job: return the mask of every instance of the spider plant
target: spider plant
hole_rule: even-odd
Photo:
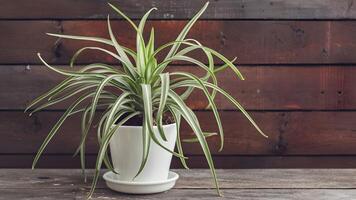
[[[72,103],[53,127],[40,147],[34,159],[32,168],[34,168],[44,150],[66,119],[73,115],[81,113],[81,140],[75,154],[80,154],[83,173],[85,169],[85,148],[89,130],[94,124],[94,116],[100,115],[97,127],[97,134],[99,149],[95,166],[95,172],[89,197],[93,194],[99,177],[99,172],[104,162],[108,169],[114,170],[108,155],[108,147],[110,140],[117,129],[130,119],[139,116],[143,118],[142,123],[143,153],[141,165],[136,175],[140,174],[146,163],[151,140],[180,159],[183,166],[188,169],[184,156],[180,138],[176,139],[177,152],[168,150],[165,146],[161,144],[153,132],[153,125],[158,127],[161,139],[166,140],[162,127],[164,114],[170,114],[177,125],[177,130],[179,134],[179,125],[182,119],[186,121],[196,135],[192,140],[200,143],[210,169],[218,194],[220,194],[215,168],[206,138],[214,134],[203,132],[198,119],[194,112],[186,105],[185,101],[195,89],[202,91],[207,99],[216,121],[220,138],[220,152],[223,148],[224,140],[224,133],[217,106],[214,101],[216,94],[220,93],[236,106],[260,133],[265,136],[250,116],[239,103],[228,93],[218,86],[217,73],[228,68],[232,70],[240,80],[245,79],[233,63],[236,59],[229,60],[218,52],[203,45],[198,40],[186,38],[189,31],[208,6],[207,2],[203,7],[185,26],[175,40],[155,49],[155,41],[154,28],[151,29],[148,41],[144,40],[143,34],[146,21],[150,13],[157,8],[152,8],[143,16],[138,25],[116,7],[109,4],[116,12],[129,22],[136,33],[136,51],[120,45],[116,39],[111,26],[109,16],[107,18],[107,25],[110,39],[96,37],[80,36],[46,33],[49,35],[60,38],[89,41],[105,44],[114,48],[114,52],[106,49],[94,46],[83,47],[74,54],[70,62],[70,67],[73,67],[78,57],[82,53],[89,50],[96,50],[111,56],[121,63],[121,67],[114,66],[102,63],[95,63],[87,65],[76,70],[66,70],[50,66],[38,52],[38,57],[46,67],[66,77],[66,79],[46,93],[40,96],[27,106],[27,110],[31,110],[30,115],[55,104],[74,98]],[[187,62],[198,66],[207,73],[202,77],[183,71],[168,72],[167,69],[173,61]],[[208,60],[207,64],[189,56],[187,54],[194,51],[202,51]],[[219,66],[214,65],[214,58],[220,59],[224,63]],[[164,59],[158,60],[157,55],[166,52]],[[178,93],[177,90],[184,90]],[[102,112],[98,113],[99,108]]]

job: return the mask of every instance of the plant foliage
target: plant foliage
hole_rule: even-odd
[[[233,63],[236,59],[230,60],[214,50],[204,46],[196,40],[185,38],[189,31],[208,6],[207,2],[202,9],[188,22],[174,41],[155,48],[154,28],[151,29],[149,40],[145,41],[143,35],[145,23],[149,15],[156,7],[148,11],[137,25],[116,7],[109,4],[116,12],[128,21],[136,32],[136,51],[130,49],[119,44],[111,27],[109,15],[107,19],[107,25],[110,39],[94,37],[54,34],[48,33],[48,35],[60,38],[89,41],[105,44],[114,48],[115,53],[103,48],[93,46],[83,47],[76,52],[70,62],[72,68],[78,56],[88,50],[96,50],[114,57],[122,64],[121,68],[102,63],[95,63],[87,65],[77,70],[68,70],[52,67],[38,54],[41,61],[50,69],[66,77],[66,79],[46,93],[35,99],[26,110],[31,110],[31,114],[69,99],[75,99],[62,116],[56,123],[40,147],[33,163],[33,169],[48,144],[66,119],[75,114],[81,113],[81,125],[82,129],[81,138],[76,154],[80,154],[83,172],[85,172],[85,148],[89,130],[93,126],[94,116],[98,115],[97,110],[102,108],[104,112],[100,117],[97,127],[97,138],[100,146],[95,167],[95,173],[89,197],[93,194],[103,162],[110,170],[114,170],[108,155],[108,146],[111,138],[118,128],[131,118],[138,116],[143,116],[143,130],[142,134],[143,142],[143,155],[141,165],[137,175],[143,170],[148,157],[151,140],[180,159],[184,167],[188,168],[186,164],[179,135],[179,124],[182,119],[186,121],[194,132],[196,137],[187,142],[199,142],[207,160],[218,193],[220,193],[213,161],[205,138],[215,134],[203,132],[198,119],[192,110],[184,103],[194,89],[202,90],[209,103],[209,108],[212,110],[218,126],[220,139],[220,151],[223,147],[224,141],[224,133],[217,107],[214,101],[216,94],[220,93],[239,109],[260,133],[264,135],[250,116],[234,98],[218,86],[216,74],[229,67],[239,79],[243,80],[243,76]],[[178,133],[177,144],[177,152],[172,152],[159,142],[158,138],[153,133],[153,126],[157,125],[161,139],[166,140],[163,130],[162,116],[166,113],[172,114],[177,125]],[[167,69],[173,61],[183,61],[196,65],[206,72],[202,78],[193,74],[182,71],[168,72]],[[202,51],[208,60],[208,65],[187,55],[193,51]],[[215,66],[214,59],[219,58],[224,64],[220,66]],[[157,60],[157,55],[168,52],[162,61]],[[184,91],[178,94],[178,89]]]

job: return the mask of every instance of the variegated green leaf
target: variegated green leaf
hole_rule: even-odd
[[[207,2],[202,9],[190,20],[178,35],[175,41],[169,42],[155,49],[155,35],[153,26],[147,43],[144,39],[143,34],[145,25],[149,15],[155,8],[151,9],[145,14],[137,25],[115,6],[109,4],[118,14],[128,21],[136,32],[136,50],[131,49],[119,44],[113,31],[108,17],[107,21],[109,38],[56,34],[47,34],[59,38],[95,42],[106,45],[110,48],[99,46],[84,47],[77,50],[70,61],[70,70],[54,67],[49,64],[38,54],[39,58],[47,68],[65,77],[65,80],[29,104],[25,111],[30,110],[36,112],[66,101],[74,101],[53,127],[39,149],[33,164],[33,168],[44,150],[67,118],[78,113],[82,113],[81,122],[81,139],[75,155],[80,153],[82,170],[85,177],[85,146],[89,129],[96,126],[99,149],[95,170],[95,174],[89,196],[93,193],[99,177],[99,171],[103,162],[110,171],[116,172],[110,160],[108,148],[111,138],[116,131],[130,119],[138,116],[143,117],[142,128],[142,161],[136,176],[140,174],[145,167],[150,150],[151,141],[170,153],[178,157],[184,167],[188,169],[181,142],[199,142],[211,170],[212,175],[218,194],[220,192],[214,165],[206,138],[217,134],[204,132],[201,128],[199,120],[191,109],[184,102],[196,89],[202,91],[209,103],[207,109],[211,109],[214,114],[221,140],[220,151],[223,146],[224,137],[221,120],[214,99],[216,94],[220,93],[236,106],[261,134],[265,136],[262,131],[239,103],[229,94],[218,86],[217,73],[229,68],[242,80],[243,76],[234,64],[236,58],[229,60],[218,52],[205,46],[195,39],[186,38],[189,31],[208,6]],[[121,66],[115,66],[103,63],[93,63],[75,68],[77,58],[84,52],[89,50],[96,51],[113,57]],[[164,144],[167,139],[164,131],[163,116],[171,115],[177,125],[177,152],[168,149]],[[204,70],[205,74],[200,77],[182,70],[175,69],[171,72],[167,72],[171,64],[176,61],[181,61],[193,64]],[[195,137],[183,140],[180,136],[180,123],[183,118],[194,132]],[[201,51],[206,57],[207,63],[189,56],[194,51]],[[223,64],[215,67],[214,59],[222,60]],[[168,51],[163,60],[161,54]],[[98,121],[96,125],[94,119],[98,114]],[[158,127],[158,134],[156,131],[154,126]],[[115,48],[115,53],[110,49]]]

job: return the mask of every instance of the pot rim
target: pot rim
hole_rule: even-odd
[[[123,125],[118,128],[120,129],[122,128],[127,129],[142,129],[143,126],[131,126]],[[163,125],[163,128],[167,128],[172,126],[176,126],[176,123],[171,123],[173,124],[169,124]],[[158,126],[153,126],[154,129],[158,128],[156,127]]]
[[[160,185],[169,183],[175,181],[179,178],[179,174],[173,171],[169,171],[169,175],[173,176],[172,177],[168,177],[167,179],[159,181],[147,181],[137,182],[129,181],[115,180],[110,177],[110,174],[111,176],[113,172],[109,171],[105,173],[104,172],[103,179],[111,183],[118,184],[135,185],[141,186],[145,186]]]

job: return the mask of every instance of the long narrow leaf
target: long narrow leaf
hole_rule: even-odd
[[[61,38],[77,40],[92,41],[101,43],[106,44],[112,46],[113,46],[112,40],[111,42],[110,40],[103,38],[95,37],[83,36],[69,35],[59,34],[47,33],[47,35],[48,35]],[[124,48],[124,49],[126,52],[127,53],[133,57],[136,57],[136,53],[130,49],[125,47]]]
[[[169,73],[165,73],[160,75],[161,79],[161,94],[159,103],[159,107],[157,113],[156,120],[158,129],[162,139],[165,141],[167,141],[165,134],[163,130],[162,118],[164,109],[166,104],[167,96],[168,98],[169,84]]]
[[[218,87],[213,84],[206,82],[204,82],[204,85],[207,87],[213,88],[214,89],[223,95],[244,114],[244,115],[256,129],[260,134],[267,138],[269,137],[263,133],[263,132],[255,122],[252,118],[247,112],[241,105],[238,101],[237,101],[229,94],[225,91],[219,87]],[[200,86],[192,81],[184,81],[186,82],[181,82],[176,85],[172,86],[171,88],[185,87],[189,86],[189,87],[193,86],[196,87],[200,87]]]
[[[121,126],[127,121],[133,117],[139,114],[139,112],[134,112],[136,113],[132,113],[126,117],[115,126],[116,127],[109,132],[102,141],[101,145],[100,146],[99,152],[97,157],[94,177],[92,183],[91,189],[88,195],[88,198],[92,198],[91,197],[94,192],[98,179],[100,174],[100,170],[105,154],[107,148],[109,144],[109,142],[113,135],[120,126]]]
[[[124,62],[124,69],[131,74],[132,77],[136,77],[137,76],[137,72],[136,72],[135,68],[126,54],[124,50],[121,46],[117,41],[113,33],[110,22],[109,16],[108,15],[107,21],[109,33],[111,40],[112,41],[115,48],[121,58]]]
[[[224,144],[224,134],[222,125],[218,110],[217,109],[216,105],[213,99],[210,95],[209,92],[204,84],[199,78],[194,75],[189,73],[177,72],[173,72],[172,75],[180,75],[185,76],[191,79],[197,83],[200,87],[204,93],[207,98],[212,109],[218,126],[220,138],[221,144],[220,142],[220,147],[219,151],[222,151]],[[210,85],[214,85],[215,87],[215,83]]]
[[[184,154],[181,142],[180,135],[180,129],[181,115],[178,110],[173,107],[169,107],[169,109],[173,116],[176,123],[177,138],[176,142],[178,153],[183,156],[184,156]],[[189,169],[184,158],[179,158],[182,164],[185,169]]]
[[[217,179],[217,177],[213,161],[211,155],[210,150],[206,141],[206,140],[195,115],[186,105],[174,91],[170,90],[169,95],[177,104],[178,105],[178,109],[180,110],[182,115],[193,130],[197,137],[203,150],[205,156],[207,160],[212,175],[214,179],[214,181],[218,194],[221,195]]]
[[[183,158],[185,157],[175,152],[170,150],[162,144],[161,143],[155,135],[154,131],[153,130],[153,126],[152,107],[151,92],[151,88],[150,86],[146,84],[142,84],[143,99],[144,105],[144,123],[146,124],[151,138],[154,142],[165,150],[174,155],[178,157],[183,157]]]
[[[49,133],[40,147],[35,157],[32,166],[32,168],[33,170],[43,152],[46,147],[51,140],[57,132],[61,126],[73,110],[82,102],[86,99],[94,95],[90,93],[82,96],[75,101],[66,111],[57,122],[53,127]]]
[[[180,41],[183,40],[188,33],[189,31],[198,19],[204,12],[208,6],[209,4],[209,2],[207,2],[202,8],[187,24],[183,29],[176,39],[176,41]],[[177,43],[173,45],[166,57],[166,59],[169,58],[175,54],[179,48],[180,44],[181,43]]]

